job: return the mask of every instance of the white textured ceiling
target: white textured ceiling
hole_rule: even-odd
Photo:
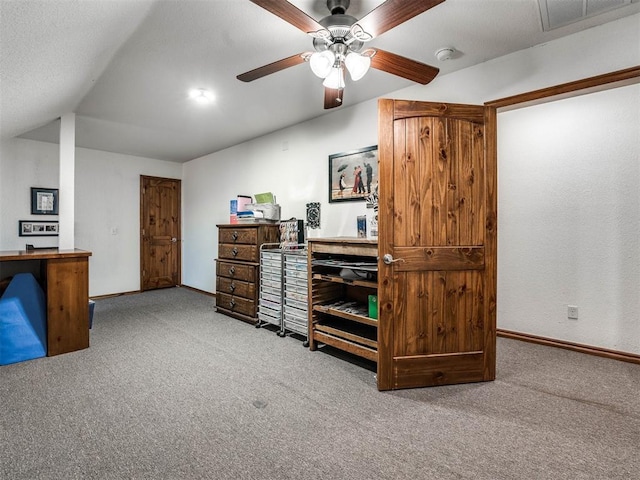
[[[237,80],[235,75],[312,48],[310,37],[247,0],[0,0],[0,134],[3,138],[18,136],[57,143],[57,119],[68,111],[77,113],[76,143],[82,147],[160,159],[183,162],[329,112],[323,109],[323,87],[305,63],[246,84]],[[538,0],[448,0],[373,40],[371,45],[435,66],[448,73],[640,11],[640,3],[633,3],[544,33]],[[347,82],[344,103],[345,107],[409,86],[412,82],[374,69],[357,83]],[[326,0],[295,0],[291,2],[317,20],[327,15]],[[201,107],[188,99],[187,92],[191,87],[210,88],[217,97],[213,104]],[[348,13],[359,18],[380,4],[382,0],[352,0]],[[453,46],[459,51],[453,60],[438,62],[433,55],[438,47]],[[546,0],[547,3],[585,1],[581,0]]]

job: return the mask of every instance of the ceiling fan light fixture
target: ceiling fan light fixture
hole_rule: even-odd
[[[332,68],[335,62],[335,57],[334,53],[329,50],[325,50],[321,52],[314,52],[309,59],[310,67],[314,74],[321,78],[326,78],[331,74]]]
[[[240,81],[249,82],[308,61],[315,75],[323,79],[325,89],[324,108],[329,109],[342,104],[346,68],[354,82],[365,76],[370,67],[425,85],[433,80],[439,72],[438,68],[377,48],[364,48],[366,42],[371,40],[445,1],[441,0],[378,0],[378,6],[359,19],[347,13],[350,0],[314,0],[314,3],[325,1],[331,14],[319,20],[315,20],[294,4],[294,0],[250,0],[254,3],[312,37],[313,50],[281,59],[237,76]]]
[[[337,89],[343,89],[345,85],[344,78],[343,70],[341,66],[332,68],[330,73],[323,82],[323,86],[327,88],[339,90]]]
[[[350,52],[345,59],[345,65],[350,74],[353,81],[357,81],[363,77],[368,71],[370,67],[371,63],[371,57],[361,55],[355,52]]]

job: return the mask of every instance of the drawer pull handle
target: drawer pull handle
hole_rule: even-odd
[[[239,236],[238,232],[236,231],[234,231],[232,235],[233,240],[236,241]]]
[[[230,286],[230,290],[233,292],[236,288],[236,285],[232,282]]]
[[[234,268],[233,266],[229,268],[229,274],[233,276],[235,273],[235,266]]]
[[[234,299],[231,299],[231,301],[229,303],[231,309],[233,309],[235,307],[236,303]]]
[[[234,247],[232,251],[232,253],[234,257],[237,256],[238,252],[238,251],[236,247]]]

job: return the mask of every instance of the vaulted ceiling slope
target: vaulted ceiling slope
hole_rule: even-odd
[[[305,63],[248,83],[237,81],[236,75],[297,53],[312,50],[312,38],[248,0],[0,0],[0,134],[3,139],[18,136],[57,143],[57,119],[69,111],[77,114],[76,143],[82,147],[179,162],[184,162],[324,114],[322,84]],[[638,0],[448,0],[372,40],[371,45],[439,68],[442,75],[640,11]],[[413,82],[373,69],[357,83],[347,80],[343,108],[410,86]],[[611,8],[603,14],[544,31],[541,10],[560,4],[562,16],[568,14],[560,1],[574,6],[600,4]],[[294,0],[290,2],[316,20],[328,15],[326,0]],[[351,0],[348,14],[360,18],[380,4],[383,0]],[[187,97],[191,88],[209,88],[217,98],[209,106],[197,105]],[[450,60],[439,63],[434,54],[440,47],[455,47],[457,54]]]

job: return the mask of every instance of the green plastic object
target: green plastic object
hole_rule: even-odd
[[[369,317],[375,319],[379,318],[378,317],[378,300],[377,295],[369,295],[368,297]]]

